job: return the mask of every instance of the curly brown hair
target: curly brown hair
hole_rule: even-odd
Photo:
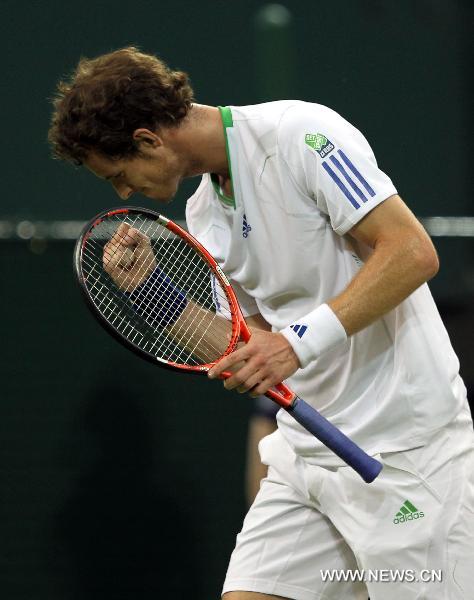
[[[54,157],[70,161],[80,166],[92,149],[112,159],[127,158],[139,154],[132,135],[135,129],[142,127],[155,131],[159,126],[178,126],[186,116],[194,99],[193,92],[186,73],[169,69],[166,64],[155,56],[142,53],[137,48],[130,46],[92,59],[82,58],[70,80],[59,82],[53,102],[54,110],[48,135]]]

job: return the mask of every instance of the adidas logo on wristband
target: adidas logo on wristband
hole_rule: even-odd
[[[347,335],[343,326],[331,308],[326,304],[322,304],[313,311],[309,313],[302,318],[304,325],[300,322],[294,323],[280,331],[290,344],[298,358],[301,368],[303,368],[323,354],[347,340]]]
[[[293,325],[290,325],[290,328],[297,334],[299,338],[302,338],[304,334],[308,328],[306,325],[302,325],[297,324]]]

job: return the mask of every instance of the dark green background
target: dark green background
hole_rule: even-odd
[[[220,384],[164,372],[134,357],[101,331],[83,306],[71,272],[72,242],[52,242],[43,246],[14,241],[0,242],[2,329],[0,428],[0,597],[10,600],[216,599],[244,509],[242,482],[249,400],[222,392]],[[359,127],[370,140],[381,167],[391,176],[403,197],[418,215],[473,215],[471,168],[468,152],[472,130],[468,27],[473,14],[469,2],[410,0],[395,2],[348,0],[338,4],[319,1],[286,2],[293,15],[292,29],[286,33],[255,27],[255,14],[265,3],[256,1],[174,2],[32,2],[4,0],[0,1],[0,35],[2,55],[2,219],[88,219],[99,210],[121,202],[106,185],[84,171],[50,160],[46,139],[50,110],[48,102],[58,78],[72,70],[80,55],[90,56],[133,43],[190,73],[199,102],[213,104],[247,104],[282,96],[302,98],[330,105]],[[474,272],[472,239],[436,239],[443,267],[432,286],[461,359],[464,378],[473,384],[472,348]],[[181,219],[186,197],[197,183],[191,180],[164,213]],[[136,198],[136,204],[154,206],[146,199]]]
[[[417,0],[386,2],[371,0],[346,0],[340,5],[312,0],[286,3],[293,11],[294,89],[287,89],[288,95],[329,105],[361,129],[373,146],[380,165],[390,174],[403,197],[421,215],[472,213],[470,168],[467,150],[471,109],[467,93],[468,53],[469,2]],[[183,2],[167,0],[156,2],[71,2],[2,0],[0,26],[2,49],[2,116],[4,189],[1,214],[29,218],[85,218],[116,200],[104,183],[49,160],[49,151],[45,140],[50,114],[49,100],[59,77],[69,74],[81,55],[92,56],[129,44],[136,44],[146,51],[157,53],[173,67],[189,71],[199,102],[213,104],[248,104],[271,99],[260,92],[263,73],[255,54],[254,12],[265,3],[254,1]],[[276,72],[287,63],[272,45],[268,70]],[[174,216],[183,214],[185,192],[168,212]],[[259,36],[264,43],[269,37],[260,31]]]

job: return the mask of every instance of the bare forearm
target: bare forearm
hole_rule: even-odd
[[[393,238],[379,241],[376,245],[373,253],[359,272],[342,293],[328,302],[349,336],[361,330],[394,308],[421,285],[436,274],[437,270],[436,254],[429,241],[423,236],[405,235],[403,240]]]
[[[188,300],[186,307],[175,322],[168,328],[168,332],[177,344],[190,352],[203,363],[213,362],[225,352],[231,339],[232,329],[232,322],[218,315],[214,312],[206,309],[192,301]]]
[[[212,311],[205,309],[192,301],[188,301],[186,307],[174,324],[168,328],[169,333],[177,344],[191,352],[202,362],[213,362],[222,356],[230,342],[232,334],[232,321],[224,318]],[[246,318],[247,323],[251,329],[257,329],[270,331],[271,327],[260,314],[256,314]]]

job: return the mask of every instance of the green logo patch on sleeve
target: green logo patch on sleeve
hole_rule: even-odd
[[[328,154],[334,149],[334,145],[329,141],[327,137],[320,133],[315,134],[305,134],[305,143],[310,147],[319,153],[322,158],[323,158]]]

